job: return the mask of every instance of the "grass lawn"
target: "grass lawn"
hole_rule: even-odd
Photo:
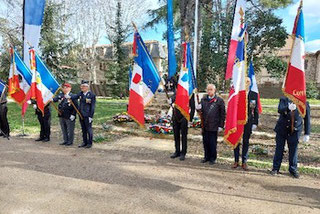
[[[94,117],[94,123],[99,125],[109,120],[111,120],[114,115],[121,112],[126,111],[127,100],[103,99],[97,99],[96,109]],[[11,131],[14,133],[22,133],[21,107],[15,103],[11,102],[8,105],[8,117],[10,125]],[[33,108],[30,105],[25,116],[25,133],[32,134],[39,133],[40,129],[38,121]],[[52,117],[51,122],[52,126],[58,126],[58,119],[56,110],[51,106]]]

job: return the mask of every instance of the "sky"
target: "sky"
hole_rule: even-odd
[[[307,52],[314,52],[320,50],[320,0],[304,0],[304,4],[303,9],[305,21],[306,49]],[[276,15],[283,19],[283,25],[286,29],[289,35],[291,34],[293,27],[295,17],[297,13],[297,9],[299,5],[300,0],[294,0],[294,3],[283,9],[279,9],[275,11],[275,15]],[[166,25],[163,23],[155,27],[158,29],[148,29],[144,31],[139,31],[144,40],[156,40],[164,42],[162,36],[164,31],[166,30]],[[147,0],[154,2],[155,5],[158,0]],[[99,43],[104,43],[107,41],[103,39]],[[127,40],[131,41],[132,37]]]
[[[320,50],[320,1],[318,0],[304,0],[303,6],[303,10],[305,22],[306,50],[308,52],[314,52]],[[284,9],[280,9],[275,12],[275,14],[283,19],[283,24],[286,28],[288,33],[291,34],[293,27],[295,17],[297,13],[297,9],[299,5],[299,1],[295,0],[295,3]]]

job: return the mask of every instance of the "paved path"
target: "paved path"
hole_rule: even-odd
[[[0,214],[55,213],[144,213],[280,213],[320,213],[320,179],[306,176],[302,176],[300,180],[292,179],[286,174],[279,177],[271,177],[264,171],[253,170],[246,172],[239,170],[231,170],[228,166],[219,164],[212,166],[200,164],[197,157],[188,157],[186,161],[172,160],[168,157],[173,146],[170,141],[131,137],[117,142],[97,145],[92,149],[65,148],[54,142],[48,144],[37,143],[32,140],[14,138],[9,141],[0,138]]]

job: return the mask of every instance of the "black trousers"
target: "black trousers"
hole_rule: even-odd
[[[187,143],[188,125],[188,121],[184,118],[183,117],[180,121],[174,120],[173,121],[174,140],[175,142],[175,152],[178,154],[182,155],[186,155],[187,151]],[[179,142],[182,142],[182,150],[180,145],[181,143]],[[183,141],[180,141],[180,134],[181,136],[181,140]]]
[[[10,132],[9,123],[8,124],[7,113],[8,109],[6,105],[6,103],[2,104],[0,104],[0,128],[5,135],[9,136]]]
[[[245,125],[244,130],[242,145],[242,163],[247,163],[248,157],[249,144],[249,140],[251,136],[252,132],[252,123],[250,122]],[[234,152],[235,162],[239,163],[240,149],[240,144],[238,144],[238,145],[234,150]]]
[[[210,161],[216,161],[217,157],[217,131],[203,131],[203,136],[204,154],[204,159]]]
[[[81,129],[82,128],[83,143],[86,145],[92,145],[93,140],[93,136],[92,123],[89,123],[89,119],[88,117],[84,117],[82,121],[80,118]]]
[[[50,139],[51,130],[50,132],[51,126],[51,113],[49,112],[45,113],[43,117],[42,113],[37,113],[38,121],[39,121],[41,130],[40,131],[40,138],[46,139],[46,138]]]

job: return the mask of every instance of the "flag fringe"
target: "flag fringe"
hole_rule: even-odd
[[[301,101],[294,96],[286,92],[285,93],[285,88],[282,88],[282,90],[285,96],[291,100],[296,104],[297,104],[298,108],[297,108],[300,114],[303,118],[305,118],[306,112],[306,104]],[[301,111],[299,107],[300,105],[301,107],[304,111],[305,112],[301,112]]]
[[[236,143],[237,144],[232,144],[228,139],[230,136],[231,135],[235,133],[236,133],[237,129],[237,127],[233,128],[230,130],[228,132],[224,137],[224,141],[230,146],[234,149],[237,147],[240,142],[242,138],[244,133],[242,133],[240,137]]]
[[[138,124],[140,128],[145,128],[145,125],[139,122],[133,115],[129,114],[129,112],[127,112],[128,116],[129,116]]]
[[[190,121],[190,115],[183,109],[178,105],[176,103],[175,106],[187,120]]]

